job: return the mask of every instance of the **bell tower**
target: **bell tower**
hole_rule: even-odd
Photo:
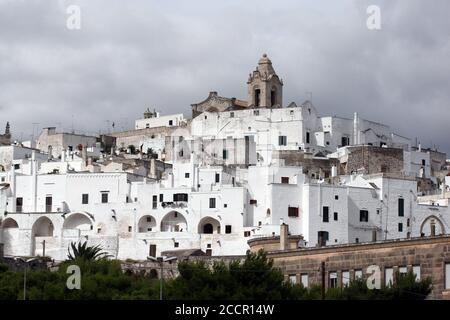
[[[277,108],[282,107],[282,91],[283,83],[274,70],[271,60],[267,56],[267,54],[263,54],[262,58],[258,62],[256,69],[250,74],[247,82],[248,86],[248,98],[249,106],[256,108],[259,107],[263,108],[272,107]]]

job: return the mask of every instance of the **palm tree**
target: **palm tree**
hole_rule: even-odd
[[[87,246],[87,242],[81,243],[79,241],[77,245],[75,242],[71,242],[70,246],[68,249],[68,260],[72,261],[78,258],[89,261],[92,261],[109,257],[112,256],[105,252],[104,253],[100,245],[94,246]],[[70,247],[72,248],[72,252],[70,252]]]

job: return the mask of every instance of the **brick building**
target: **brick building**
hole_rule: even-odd
[[[421,279],[431,277],[433,287],[429,298],[436,299],[445,299],[450,297],[450,236],[428,237],[399,240],[309,248],[299,248],[282,250],[282,248],[292,248],[291,242],[298,239],[288,235],[285,229],[285,235],[277,238],[267,238],[253,239],[248,242],[253,253],[263,248],[268,253],[268,257],[274,259],[274,266],[281,268],[286,280],[310,286],[314,284],[322,284],[322,270],[325,270],[325,288],[344,286],[357,277],[368,278],[367,268],[373,265],[380,266],[381,286],[387,286],[390,281],[394,282],[397,272],[404,273],[412,271]],[[279,244],[274,246],[277,239]]]

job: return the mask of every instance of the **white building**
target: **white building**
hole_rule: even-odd
[[[186,122],[181,114],[165,116],[147,111],[142,119],[136,121],[136,132],[117,133],[118,148],[127,148],[131,142],[138,143],[137,148],[144,151],[148,147],[172,165],[160,170],[160,176],[148,175],[144,168],[130,167],[123,162],[105,161],[105,156],[97,154],[98,162],[93,164],[86,151],[97,146],[95,137],[58,134],[51,128],[44,130],[38,141],[39,149],[48,151],[54,158],[61,157],[61,161],[40,159],[38,154],[10,156],[12,165],[21,162],[21,167],[0,172],[0,214],[2,218],[1,233],[6,255],[42,255],[45,246],[45,254],[59,260],[65,258],[70,242],[86,241],[97,244],[118,258],[145,259],[150,255],[156,256],[167,250],[197,248],[213,255],[231,255],[244,254],[248,248],[247,241],[253,237],[278,235],[280,222],[287,223],[292,233],[302,235],[308,246],[373,241],[448,233],[450,229],[450,213],[447,201],[429,202],[418,198],[418,179],[433,178],[430,153],[412,150],[410,140],[392,133],[388,126],[363,119],[356,112],[352,119],[319,116],[314,106],[308,101],[299,106],[294,103],[282,108],[282,81],[276,74],[268,57],[263,56],[248,80],[248,101],[221,97],[212,91],[206,100],[192,105],[193,119]],[[295,154],[308,153],[311,166],[318,159],[327,163],[332,158],[345,158],[353,146],[372,146],[382,150],[392,149],[396,156],[396,175],[380,169],[378,174],[337,174],[337,167],[330,168],[331,176],[307,175],[301,165],[285,166],[285,159],[273,159],[274,152],[291,151]],[[84,153],[80,155],[74,152],[80,144]]]
[[[176,114],[161,116],[159,112],[151,112],[148,108],[144,114],[144,119],[139,119],[135,121],[135,128],[136,130],[149,128],[166,127],[179,126],[185,123],[184,116],[183,114]]]

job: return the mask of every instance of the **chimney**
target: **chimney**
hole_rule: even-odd
[[[87,164],[87,152],[86,147],[84,144],[82,147],[81,154],[84,166],[85,165]]]
[[[154,158],[151,158],[150,163],[150,168],[149,177],[154,179],[158,178],[156,176],[156,163]]]
[[[287,224],[283,223],[280,226],[280,250],[283,251],[289,249],[289,228]]]

